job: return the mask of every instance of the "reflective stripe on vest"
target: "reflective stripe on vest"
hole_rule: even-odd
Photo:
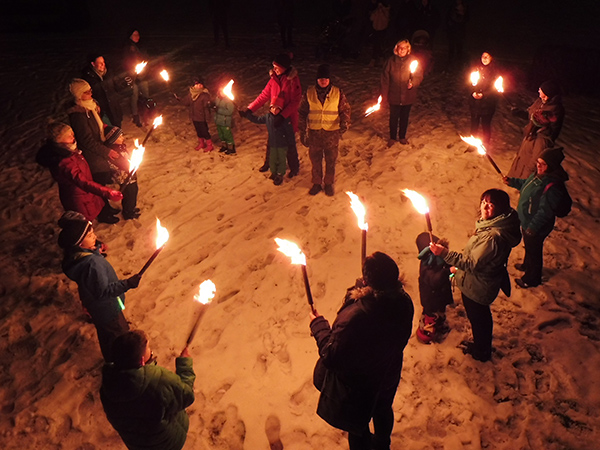
[[[339,88],[332,86],[323,104],[319,101],[315,86],[311,86],[307,92],[307,99],[309,104],[308,125],[309,129],[316,130],[323,129],[327,131],[340,130],[340,122],[338,109],[340,98],[340,93]]]

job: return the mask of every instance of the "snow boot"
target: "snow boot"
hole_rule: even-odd
[[[195,148],[196,151],[200,151],[198,150],[205,148],[206,144],[205,141],[206,140],[202,138],[198,138],[198,144]]]
[[[209,139],[207,139],[206,142],[206,146],[204,149],[204,151],[205,153],[210,152],[214,150],[214,147],[212,141]]]

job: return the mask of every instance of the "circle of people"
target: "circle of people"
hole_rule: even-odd
[[[129,448],[182,449],[190,422],[184,409],[194,401],[193,385],[195,376],[187,346],[176,360],[175,374],[157,365],[145,332],[131,329],[123,314],[126,291],[139,287],[141,274],[120,280],[105,256],[106,247],[97,239],[92,222],[117,223],[120,210],[125,221],[139,218],[137,177],[128,177],[130,152],[124,143],[121,127],[123,115],[117,95],[118,86],[130,90],[132,121],[142,127],[144,120],[140,110],[152,106],[147,79],[135,73],[135,65],[146,57],[139,46],[140,32],[132,29],[124,53],[125,76],[109,77],[103,55],[92,55],[81,77],[72,81],[69,88],[74,101],[67,111],[70,125],[57,121],[48,125],[48,138],[37,154],[37,162],[48,168],[58,184],[60,200],[66,212],[60,218],[59,246],[64,249],[63,272],[78,285],[81,302],[95,325],[104,361],[101,398],[108,419]],[[521,191],[516,210],[511,207],[509,195],[501,189],[488,189],[480,196],[480,218],[476,221],[475,231],[461,252],[450,250],[447,241],[422,232],[416,240],[420,263],[419,290],[422,312],[415,337],[423,344],[443,342],[450,330],[444,309],[452,302],[452,278],[460,290],[473,338],[460,343],[464,353],[481,362],[491,361],[493,321],[490,306],[501,290],[509,297],[511,288],[507,267],[510,251],[523,239],[525,250],[524,262],[514,265],[524,275],[515,282],[523,290],[542,284],[543,245],[557,218],[567,215],[572,203],[564,183],[569,179],[561,164],[564,158],[563,148],[553,146],[564,119],[559,86],[549,80],[540,86],[538,99],[527,109],[523,140],[504,183]],[[314,384],[321,393],[316,413],[333,426],[348,432],[350,449],[389,448],[394,419],[392,405],[400,379],[404,351],[412,331],[413,303],[400,282],[398,266],[387,254],[376,252],[365,259],[362,276],[349,290],[332,326],[318,311],[311,313],[310,329],[320,353],[314,372]],[[268,143],[262,172],[270,171],[274,185],[282,185],[288,165],[290,179],[300,173],[295,133],[308,149],[312,167],[310,195],[334,195],[335,166],[340,137],[350,127],[350,105],[342,90],[331,83],[331,67],[326,64],[319,65],[314,83],[304,94],[290,55],[282,52],[273,59],[268,84],[249,106],[238,111],[240,116],[267,127]],[[405,146],[410,113],[425,71],[423,64],[411,72],[411,46],[408,40],[399,41],[381,74],[381,93],[389,108],[389,148],[397,143]],[[195,149],[210,152],[214,149],[207,122],[213,111],[223,154],[237,154],[232,129],[235,106],[221,91],[213,102],[201,76],[193,79],[186,97],[176,99],[187,106],[199,141]],[[475,69],[479,76],[470,93],[471,133],[490,145],[491,123],[500,96],[493,84],[499,74],[491,54],[485,51]],[[256,116],[255,112],[268,102],[269,113]],[[375,435],[368,430],[373,419]]]

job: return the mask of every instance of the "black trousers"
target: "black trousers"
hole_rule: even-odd
[[[208,125],[206,121],[203,122],[193,121],[193,124],[195,128],[197,135],[198,138],[208,139],[209,141],[211,138],[211,134],[210,136]]]
[[[130,183],[124,187],[122,192],[123,196],[122,203],[122,213],[125,218],[131,217],[135,214],[135,210],[137,202],[138,190],[138,185],[137,181]]]
[[[389,121],[390,135],[390,139],[394,140],[405,139],[408,125],[410,110],[412,105],[390,105],[390,114]]]
[[[543,244],[548,234],[545,234],[530,236],[523,232],[523,241],[525,248],[525,254],[523,263],[525,271],[522,279],[528,286],[537,286],[541,284],[542,280],[543,258]]]
[[[493,322],[490,306],[478,303],[463,294],[462,298],[466,313],[471,325],[474,343],[473,355],[485,359],[489,359],[492,349],[492,344]]]
[[[389,450],[391,442],[391,435],[394,423],[394,416],[392,407],[397,388],[396,387],[385,390],[380,393],[375,406],[373,417],[374,435],[371,435],[368,425],[361,434],[348,433],[349,450]]]

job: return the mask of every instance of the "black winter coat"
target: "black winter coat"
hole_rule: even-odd
[[[113,77],[108,75],[108,72],[102,77],[96,72],[90,63],[82,70],[82,78],[88,82],[92,89],[92,95],[99,105],[101,110],[101,115],[106,115],[113,126],[121,127],[123,118],[123,114],[120,102],[121,99],[118,93],[118,86]]]

